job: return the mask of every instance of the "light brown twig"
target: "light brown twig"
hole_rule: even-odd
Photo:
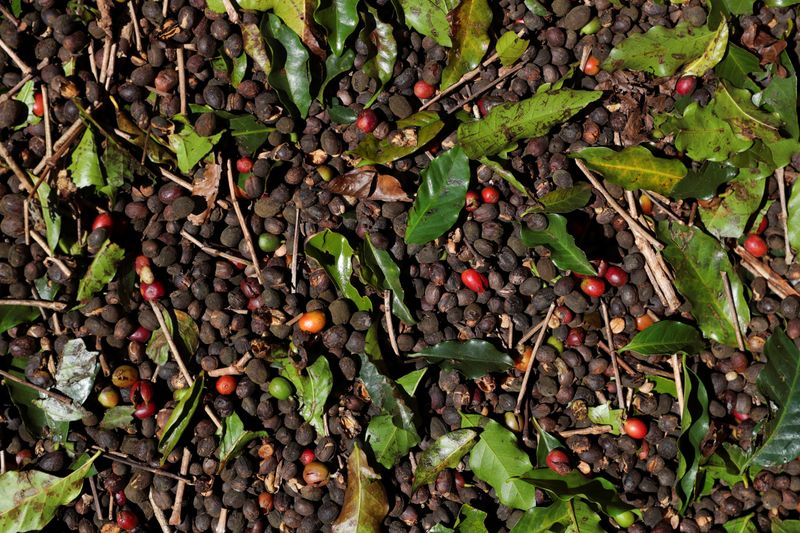
[[[0,376],[11,381],[41,393],[56,400],[61,403],[72,406],[73,404],[71,399],[59,393],[40,387],[3,370],[0,370]]]
[[[740,326],[736,307],[729,277],[727,272],[723,270],[721,273],[725,290],[726,298],[733,323],[736,336],[737,343],[740,351],[744,351],[745,349],[742,332]]]
[[[519,414],[521,409],[522,403],[527,387],[536,354],[543,342],[545,333],[547,332],[547,326],[554,311],[556,305],[554,301],[549,307],[545,317],[541,323],[543,327],[540,330],[531,353],[517,399],[514,414]]]
[[[179,482],[176,489],[175,498],[170,519],[169,520],[169,525],[178,526],[181,522],[181,515],[184,493],[186,484],[183,482]],[[189,465],[191,461],[192,455],[188,448],[184,446],[180,470],[180,474],[184,476],[188,473]]]
[[[235,263],[242,264],[246,266],[251,266],[252,264],[250,261],[215,249],[203,244],[203,243],[190,234],[185,230],[181,230],[180,235],[182,236],[200,248],[204,252],[210,255],[223,258]]]
[[[236,187],[234,183],[231,160],[227,160],[227,175],[231,198],[234,210],[245,240],[246,246],[251,257],[257,278],[260,284],[264,287],[265,283],[259,266],[259,262],[249,229],[246,223],[236,197]]]
[[[392,319],[391,304],[391,290],[384,290],[384,314],[387,325],[387,331],[392,349],[396,356],[400,357],[400,352],[397,343]]]
[[[45,130],[45,135],[46,149],[45,156],[48,158],[52,157],[53,151],[50,117],[49,100],[47,87],[43,85],[41,89],[43,108],[43,118]]]
[[[291,277],[292,293],[296,292],[297,281],[298,255],[297,249],[299,245],[300,219],[300,208],[296,204],[295,209],[295,221],[292,245],[291,272]]]
[[[680,412],[680,419],[683,420],[684,406],[684,397],[682,381],[682,363],[679,359],[677,354],[672,354],[671,359],[671,363],[673,370],[674,378],[676,385],[677,398]]]
[[[89,476],[90,490],[91,490],[96,514],[98,517],[102,517],[103,513],[100,500],[95,481],[95,476]]]
[[[542,320],[540,322],[528,329],[523,335],[517,343],[517,348],[521,349],[525,342],[526,342],[536,334],[545,324]]]
[[[2,38],[0,38],[0,46],[3,50],[22,72],[24,76],[25,75],[32,73],[32,69],[8,46]]]
[[[242,375],[245,371],[245,366],[250,359],[252,359],[250,352],[246,352],[241,358],[229,366],[208,371],[207,374],[210,377],[218,377],[226,375]]]
[[[31,191],[34,187],[28,177],[14,160],[6,149],[3,143],[0,143],[0,155],[8,167],[9,167],[20,182],[20,186],[27,191]]]
[[[164,319],[160,305],[153,301],[150,301],[150,305],[152,310],[155,315],[166,340],[171,353],[177,364],[187,384],[191,384],[194,381],[185,364],[176,344]]]
[[[605,327],[604,329],[607,343],[610,350],[610,354],[615,381],[619,407],[625,411],[626,407],[624,399],[623,387],[621,381],[617,360],[616,351],[613,340],[613,335],[610,326],[607,307],[604,301],[601,301],[601,310]]]
[[[152,467],[148,465],[129,459],[127,455],[117,452],[111,450],[107,450],[96,445],[93,445],[91,449],[102,452],[103,457],[113,462],[117,462],[138,469],[150,472],[156,475],[167,477],[178,481],[182,481],[189,485],[194,485],[193,481],[183,476],[178,475],[171,472]]]
[[[595,425],[584,428],[576,429],[572,430],[560,431],[557,433],[563,438],[568,438],[572,436],[585,435],[596,435],[608,433],[613,429],[611,425]]]
[[[786,280],[779,276],[765,263],[751,254],[742,247],[737,245],[733,251],[742,258],[742,266],[754,275],[765,278],[769,287],[779,296],[783,299],[792,296],[800,297],[800,293],[790,284]]]
[[[781,210],[781,215],[780,217],[784,233],[785,255],[785,263],[790,266],[794,257],[789,239],[788,220],[788,215],[785,186],[785,168],[780,168],[775,170],[775,177],[777,181],[779,194],[779,198]]]
[[[0,306],[27,306],[58,311],[63,311],[67,308],[67,304],[60,302],[55,302],[44,300],[13,299],[12,299],[0,299]]]
[[[171,530],[167,521],[165,514],[162,509],[159,508],[156,503],[153,494],[153,490],[152,485],[149,490],[148,497],[150,503],[155,517],[163,533],[171,533]]]
[[[177,66],[179,85],[180,109],[181,115],[186,115],[187,111],[186,81],[184,57],[184,52],[183,48],[179,47],[176,49],[177,61]]]

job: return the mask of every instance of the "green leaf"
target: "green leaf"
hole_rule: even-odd
[[[699,353],[705,347],[701,337],[693,326],[672,320],[662,320],[637,333],[626,346],[622,347],[619,351],[632,351],[643,355],[672,354],[682,351],[692,355]]]
[[[161,328],[154,330],[146,347],[146,353],[150,359],[158,365],[164,365],[168,360],[170,356],[170,350],[166,335],[172,336],[174,332],[174,327],[172,318],[169,313],[162,312],[168,331],[164,332]],[[196,323],[186,312],[179,310],[173,311],[178,324],[178,337],[176,343],[183,353],[193,356],[199,347],[199,329]]]
[[[491,159],[487,157],[482,157],[478,160],[483,164],[492,169],[494,173],[498,175],[526,197],[530,197],[531,195],[527,188],[516,178],[513,173],[502,166],[500,162]]]
[[[448,51],[447,61],[441,76],[440,90],[444,90],[456,82],[465,74],[479,65],[489,47],[490,42],[488,31],[492,21],[492,13],[487,0],[461,0],[460,4],[448,17],[451,23],[452,48]]]
[[[231,73],[231,85],[237,89],[241,82],[244,78],[246,74],[248,64],[247,55],[246,53],[242,53],[237,57],[233,59],[233,69]]]
[[[498,40],[495,46],[495,49],[501,62],[502,66],[509,66],[518,60],[525,52],[528,48],[529,44],[529,40],[518,37],[514,31],[506,31]]]
[[[216,114],[222,116],[228,120],[229,132],[236,142],[240,146],[250,153],[255,153],[266,141],[270,133],[276,129],[273,127],[267,126],[249,114],[238,115],[226,113],[223,116],[219,110]]]
[[[97,153],[97,149],[91,128],[87,128],[82,137],[78,145],[71,155],[71,161],[68,167],[72,180],[77,188],[93,187],[98,188],[102,187],[105,183],[103,179],[99,158]]]
[[[709,429],[708,394],[704,385],[693,371],[687,365],[684,357],[683,366],[684,398],[684,410],[681,420],[682,432],[678,442],[679,462],[675,477],[679,480],[677,490],[681,500],[680,513],[685,512],[693,500],[699,468],[702,457],[701,445]]]
[[[714,99],[715,103],[715,114],[720,118],[728,122],[735,133],[744,139],[753,140],[760,140],[766,144],[781,140],[779,128],[782,124],[780,118],[775,115],[759,110],[751,101],[751,95],[749,91],[732,87],[728,88],[724,83],[719,83]]]
[[[61,217],[56,208],[55,203],[55,199],[51,193],[51,189],[47,183],[43,181],[38,188],[37,193],[41,207],[42,213],[46,228],[46,236],[48,245],[51,250],[56,250],[60,238],[61,230]]]
[[[189,174],[196,164],[207,155],[221,138],[222,132],[209,137],[204,137],[197,134],[193,127],[185,117],[179,115],[172,118],[177,122],[181,123],[182,127],[178,133],[173,133],[168,135],[169,144],[176,153],[178,167],[181,172],[185,174]]]
[[[69,503],[80,495],[82,491],[84,478],[89,474],[93,463],[101,452],[97,452],[79,468],[64,478],[61,478],[37,471],[18,471],[12,470],[0,475],[0,529],[5,533],[13,533],[27,531],[41,531],[54,517],[59,507]]]
[[[677,399],[677,390],[676,385],[674,381],[663,377],[651,375],[646,375],[647,380],[653,382],[654,386],[653,391],[664,394],[668,394]]]
[[[352,259],[354,252],[346,238],[340,234],[327,229],[307,239],[305,246],[305,253],[319,263],[343,295],[352,301],[360,311],[368,311],[372,309],[372,304],[368,297],[362,296],[350,280],[353,274]]]
[[[642,146],[633,146],[617,151],[604,147],[586,148],[569,156],[583,160],[589,168],[601,174],[609,181],[628,190],[636,191],[642,189],[654,191],[665,195],[669,195],[678,182],[687,174],[687,169],[679,160],[672,158],[660,158],[655,156],[647,149]]]
[[[381,533],[383,520],[389,514],[389,506],[387,496],[381,478],[369,464],[365,454],[355,442],[347,462],[347,480],[343,504],[340,514],[333,523],[331,529],[332,533]]]
[[[622,69],[647,72],[660,77],[670,76],[676,73],[680,67],[701,57],[714,38],[714,33],[706,26],[695,28],[682,21],[673,28],[667,28],[663,26],[654,26],[643,34],[632,34],[614,47],[602,65],[603,70],[612,71]]]
[[[355,149],[349,153],[360,158],[358,166],[377,164],[385,164],[410,155],[426,145],[441,131],[444,126],[437,113],[429,111],[421,111],[396,123],[397,130],[379,141],[373,134],[366,135]]]
[[[368,50],[367,61],[363,64],[362,69],[367,75],[380,81],[379,87],[364,107],[370,107],[386,84],[392,77],[397,57],[398,48],[396,40],[393,34],[393,24],[381,22],[376,10],[370,7],[368,10],[373,22],[365,27],[360,34],[361,39],[367,46]]]
[[[517,141],[544,135],[555,125],[563,123],[589,104],[602,96],[601,91],[582,91],[566,89],[539,93],[530,98],[517,103],[509,103],[496,106],[482,119],[461,124],[458,129],[458,140],[469,158],[474,159],[495,155]]]
[[[800,125],[798,125],[797,98],[797,76],[793,65],[786,51],[782,51],[780,58],[781,64],[787,71],[786,77],[781,77],[774,73],[769,83],[759,97],[758,103],[763,103],[767,109],[779,115],[785,126],[786,131],[790,134],[793,139],[797,139],[800,134]]]
[[[611,433],[615,435],[620,435],[622,424],[622,418],[624,411],[621,409],[611,409],[609,401],[598,406],[590,407],[588,409],[588,417],[593,423],[601,425],[608,425],[612,427]]]
[[[772,521],[772,533],[790,533],[800,531],[800,520],[785,520],[777,519]]]
[[[749,461],[761,466],[768,467],[776,466],[790,461],[800,454],[800,352],[794,344],[786,335],[782,329],[776,329],[768,339],[764,347],[767,362],[759,374],[756,383],[759,391],[777,406],[772,418],[764,427],[763,441]]]
[[[509,507],[525,510],[535,506],[535,489],[519,478],[533,470],[530,460],[527,454],[519,448],[516,436],[510,431],[504,428],[494,420],[488,422],[478,441],[471,450],[469,464],[473,474],[494,488],[501,503]]]
[[[764,196],[767,177],[772,173],[765,164],[759,164],[758,168],[741,168],[736,178],[729,183],[726,191],[719,196],[720,201],[711,207],[701,207],[698,211],[707,230],[713,235],[719,238],[737,238],[742,235],[749,221],[757,210]]]
[[[577,185],[566,188],[554,190],[537,199],[538,205],[530,208],[524,213],[559,213],[566,214],[586,206],[590,199],[592,194],[592,190],[590,185],[586,183],[578,183]]]
[[[723,529],[728,533],[757,533],[759,530],[753,522],[753,514],[747,514],[749,515],[730,520],[722,524]],[[775,525],[773,521],[773,527],[771,531],[774,533],[781,531],[775,528]],[[796,531],[795,529],[790,531]]]
[[[388,469],[393,468],[399,459],[407,455],[411,449],[420,442],[420,438],[413,426],[408,427],[401,425],[389,414],[382,414],[371,418],[368,424],[366,432],[366,438],[371,447],[378,462]]]
[[[254,23],[242,22],[240,25],[242,35],[244,52],[253,59],[255,65],[259,67],[265,74],[271,73],[271,63],[267,52],[265,40],[258,26]]]
[[[184,396],[177,403],[164,426],[161,436],[158,443],[158,449],[161,454],[161,464],[163,465],[169,455],[178,443],[185,430],[188,428],[195,413],[202,399],[204,384],[204,375],[201,371],[189,389],[189,393]]]
[[[325,78],[320,86],[317,98],[321,103],[323,100],[324,92],[329,82],[344,73],[350,70],[354,64],[355,54],[353,50],[348,49],[341,56],[331,55],[328,56],[325,63]],[[333,115],[330,120],[334,120]],[[329,108],[329,114],[332,112]]]
[[[752,145],[752,141],[742,138],[734,133],[727,121],[723,120],[715,115],[713,103],[701,108],[696,102],[692,102],[684,111],[682,117],[668,117],[659,129],[666,134],[670,133],[675,135],[674,142],[676,148],[695,161],[726,161],[731,154],[745,151]]]
[[[412,371],[396,380],[397,385],[401,386],[409,396],[413,397],[418,387],[427,371],[427,366],[418,370]]]
[[[119,429],[126,428],[132,425],[133,421],[133,414],[136,408],[134,405],[121,405],[110,408],[106,411],[99,425],[100,429],[107,430]]]
[[[697,321],[704,335],[718,342],[732,346],[737,346],[735,330],[736,326],[731,317],[720,272],[725,271],[729,278],[740,325],[742,331],[746,330],[750,317],[748,304],[745,298],[743,285],[733,268],[721,243],[694,226],[688,227],[681,224],[662,221],[657,225],[657,236],[666,246],[662,253],[675,272],[674,284],[678,290],[692,305],[691,313]]]
[[[300,37],[303,43],[316,55],[322,56],[322,51],[309,25],[320,0],[237,0],[242,8],[263,11],[270,10],[295,34]]]
[[[795,250],[800,250],[800,183],[796,183],[792,187],[787,204],[787,215],[788,237],[791,247]],[[0,327],[0,330],[4,329]]]
[[[544,467],[532,470],[523,475],[524,479],[530,482],[537,487],[548,492],[552,497],[563,500],[569,500],[576,496],[578,496],[598,505],[603,512],[612,516],[627,511],[631,507],[619,500],[619,490],[612,482],[600,476],[586,477],[574,470],[562,476],[548,468]]]
[[[379,291],[392,290],[392,311],[399,318],[410,325],[416,323],[413,315],[404,302],[405,292],[400,281],[400,269],[394,261],[388,251],[376,248],[372,243],[370,235],[366,233],[361,250],[360,261],[362,279]]]
[[[269,13],[261,27],[272,53],[272,66],[268,76],[269,83],[277,91],[282,103],[302,118],[306,118],[311,103],[312,97],[310,92],[311,80],[309,69],[309,54],[297,34],[276,16]]]
[[[536,454],[537,466],[546,466],[546,458],[550,451],[564,447],[558,439],[543,429],[535,418],[532,418],[532,422],[537,432],[538,437],[537,440]]]
[[[219,445],[218,454],[220,460],[218,472],[221,472],[230,459],[240,456],[245,447],[252,441],[257,438],[262,438],[267,436],[267,431],[248,431],[244,429],[244,424],[236,412],[234,412],[223,419],[223,435]]]
[[[77,299],[82,302],[88,300],[107,285],[113,278],[117,271],[117,266],[124,257],[124,250],[116,244],[111,243],[107,240],[103,244],[93,259],[85,275],[79,280]]]
[[[700,77],[713,68],[721,61],[726,51],[728,43],[729,31],[728,25],[726,21],[722,21],[717,28],[703,53],[698,58],[686,65],[682,74],[684,76],[695,76]]]
[[[584,252],[575,243],[574,239],[567,231],[566,218],[558,214],[547,214],[548,224],[547,228],[543,230],[533,230],[526,228],[521,228],[521,240],[527,247],[546,246],[551,252],[551,259],[558,268],[565,271],[571,271],[586,275],[596,275],[596,271],[587,258]]]
[[[406,24],[423,35],[430,37],[440,45],[446,47],[453,46],[449,35],[450,27],[447,17],[452,2],[447,0],[398,0],[404,12]]]
[[[463,150],[456,146],[435,158],[422,173],[422,181],[409,214],[405,237],[406,244],[424,244],[438,238],[450,229],[459,217],[466,193],[469,186],[470,176],[469,162]]]
[[[102,155],[102,163],[105,170],[105,179],[106,185],[98,189],[101,192],[114,202],[118,189],[124,185],[126,177],[130,176],[134,173],[140,174],[139,163],[132,160],[129,154],[124,151],[116,143],[108,143]]]
[[[472,449],[478,436],[477,432],[471,429],[460,429],[441,436],[419,455],[417,462],[417,466],[412,487],[412,493],[422,486],[434,481],[440,472],[447,468],[455,468],[464,456]]]
[[[0,333],[4,333],[17,325],[35,321],[41,315],[36,307],[15,305],[13,306],[0,306]]]
[[[332,389],[333,378],[328,361],[324,356],[319,356],[314,363],[306,367],[306,375],[301,375],[293,363],[289,359],[284,360],[281,366],[280,375],[286,378],[294,385],[299,404],[299,412],[307,422],[312,425],[320,436],[326,435],[322,418],[325,408],[325,403]]]
[[[759,77],[763,74],[758,57],[743,48],[732,43],[729,43],[727,51],[721,62],[715,68],[715,74],[721,79],[736,87],[756,92],[760,90],[759,86],[750,78],[754,74]]]
[[[737,175],[738,171],[736,167],[731,165],[711,162],[706,162],[697,170],[690,170],[673,189],[670,196],[677,199],[695,198],[700,199],[707,198],[715,195],[718,188],[721,184],[730,181]]]
[[[554,528],[553,526],[566,524],[571,520],[569,508],[563,500],[555,499],[550,505],[543,507],[537,507],[527,510],[523,516],[509,533],[548,533],[564,530]]]
[[[18,408],[23,424],[19,432],[28,432],[32,438],[38,438],[50,436],[56,441],[62,442],[66,440],[69,422],[58,422],[50,420],[44,410],[37,406],[34,402],[40,398],[42,394],[28,387],[9,380],[4,380],[3,384],[7,387],[12,403]],[[27,362],[27,358],[12,358],[11,363],[10,373],[18,378],[25,380],[25,369]]]
[[[28,80],[14,97],[14,99],[26,105],[28,112],[26,119],[20,124],[14,127],[14,130],[19,130],[31,125],[37,124],[41,121],[41,117],[39,117],[33,113],[33,108],[35,100],[35,96],[37,92],[35,80]]]
[[[533,13],[541,17],[549,16],[550,14],[547,8],[543,6],[539,0],[524,0],[525,6]]]
[[[459,514],[459,519],[456,524],[456,530],[460,533],[489,533],[484,523],[488,514],[467,504],[463,504]]]
[[[345,52],[345,46],[347,39],[355,30],[359,21],[357,8],[360,0],[323,0],[322,5],[315,10],[314,15],[314,19],[325,29],[328,39],[328,43],[330,46],[334,56],[343,56]]]
[[[473,339],[464,342],[454,341],[445,341],[424,349],[419,353],[410,354],[410,357],[423,357],[428,361],[441,363],[458,370],[469,379],[475,379],[492,372],[503,372],[513,365],[513,361],[509,355],[499,351],[488,341]]]
[[[329,115],[332,122],[338,124],[351,124],[356,120],[357,116],[356,111],[344,106],[334,104],[328,110]],[[334,101],[338,101],[336,98]]]

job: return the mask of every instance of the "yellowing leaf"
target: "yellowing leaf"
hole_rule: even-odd
[[[462,0],[461,4],[454,10],[451,16],[452,23],[453,47],[448,51],[447,63],[442,73],[440,90],[444,90],[457,81],[466,73],[479,65],[489,46],[490,40],[487,32],[492,21],[492,12],[486,0]]]
[[[356,442],[347,463],[347,482],[343,505],[339,515],[332,525],[332,533],[378,533],[382,531],[381,524],[389,511],[389,506],[386,493],[380,477],[369,464],[366,454],[362,451]]]
[[[729,31],[727,22],[723,20],[715,32],[702,55],[684,67],[683,75],[688,76],[702,76],[717,65],[722,59],[725,53],[728,42]]]
[[[589,168],[596,171],[613,183],[628,190],[634,190],[644,189],[668,195],[675,186],[687,173],[686,167],[677,159],[658,158],[645,148],[641,146],[625,148],[618,152],[606,147],[586,148],[570,156],[584,160]]]

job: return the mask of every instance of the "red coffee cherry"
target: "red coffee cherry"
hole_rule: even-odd
[[[465,211],[470,212],[475,211],[480,205],[480,197],[477,192],[473,191],[467,191],[465,198]]]
[[[236,161],[236,167],[238,172],[243,173],[248,173],[252,170],[253,164],[253,160],[249,157],[245,156],[240,158]]]
[[[237,381],[235,377],[231,375],[224,375],[219,378],[216,382],[215,387],[217,391],[220,395],[229,395],[234,393],[236,389],[237,385]]]
[[[304,466],[312,462],[316,459],[314,451],[308,448],[301,453],[300,457],[300,461]]]
[[[376,127],[378,123],[378,118],[376,114],[373,110],[369,109],[363,109],[358,115],[356,121],[356,125],[361,131],[365,133],[369,133],[373,131]]]
[[[695,90],[697,81],[696,77],[692,76],[684,76],[679,79],[676,84],[675,91],[679,96],[685,96],[691,94]]]
[[[461,275],[461,279],[465,286],[471,290],[479,294],[484,292],[488,287],[488,278],[474,269],[466,269]]]
[[[586,294],[593,297],[598,297],[602,296],[605,292],[605,285],[602,279],[595,277],[588,277],[583,279],[580,286],[582,291]]]
[[[639,418],[632,417],[627,419],[623,425],[623,430],[625,434],[634,439],[640,440],[644,438],[648,431],[647,425]]]
[[[140,287],[140,291],[145,301],[151,302],[156,301],[163,297],[165,294],[165,289],[162,283],[158,281],[154,281],[153,283],[142,283]]]
[[[99,213],[95,218],[92,225],[92,231],[102,228],[107,228],[109,231],[113,226],[113,219],[109,213]]]
[[[628,274],[621,268],[617,266],[609,266],[604,275],[604,277],[609,284],[615,287],[620,287],[626,284],[628,280]]]
[[[551,470],[562,476],[568,474],[571,470],[569,458],[563,450],[559,449],[554,449],[549,452],[546,458],[546,463]]]
[[[744,242],[744,248],[749,252],[756,257],[761,257],[765,256],[768,252],[768,247],[766,243],[763,238],[755,234],[751,234],[747,236]]]
[[[37,91],[34,96],[34,103],[32,109],[32,111],[35,116],[42,117],[44,114],[44,105],[43,96],[41,91]]]
[[[498,202],[500,198],[500,194],[497,188],[493,186],[488,186],[483,188],[481,192],[481,197],[485,203],[494,204]]]
[[[413,89],[415,96],[420,99],[424,100],[432,97],[435,91],[435,88],[424,80],[420,80],[416,82]]]

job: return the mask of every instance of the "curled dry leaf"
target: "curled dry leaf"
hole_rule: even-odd
[[[331,192],[342,195],[379,201],[393,201],[410,202],[411,200],[402,188],[401,184],[395,177],[385,174],[380,174],[374,166],[364,166],[337,177],[330,181],[327,186]]]
[[[192,195],[206,198],[207,206],[205,210],[199,214],[189,214],[188,219],[192,224],[199,225],[203,224],[212,210],[217,198],[222,173],[220,164],[213,163],[206,166],[200,179],[196,179],[192,185]]]
[[[777,40],[768,33],[760,29],[757,24],[752,24],[746,29],[742,35],[741,42],[749,49],[757,53],[760,59],[760,64],[763,65],[771,63],[779,63],[779,58],[780,54],[787,46],[786,40]]]
[[[355,444],[347,463],[347,482],[344,501],[340,514],[332,525],[332,532],[337,533],[349,533],[354,532],[369,533],[381,531],[381,524],[389,511],[389,507],[386,492],[381,482],[381,478],[369,464],[365,453]]]

